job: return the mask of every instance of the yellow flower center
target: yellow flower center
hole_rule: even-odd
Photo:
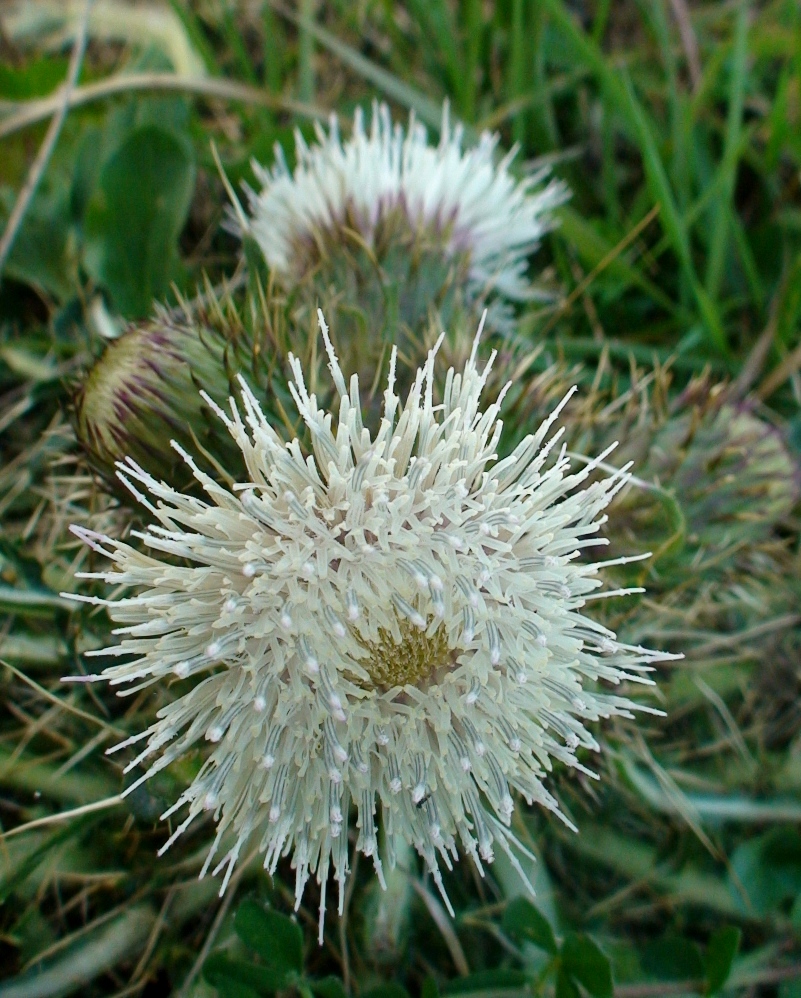
[[[364,641],[363,644],[368,654],[362,663],[375,686],[387,689],[397,686],[412,685],[422,685],[440,669],[453,667],[456,663],[457,651],[449,646],[445,629],[441,626],[431,634],[427,634],[428,628],[419,628],[407,620],[401,619],[397,622],[401,633],[401,642],[396,642],[389,630],[380,627],[378,641]]]

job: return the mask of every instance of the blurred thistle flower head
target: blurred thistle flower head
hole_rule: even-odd
[[[528,258],[554,223],[553,210],[568,197],[565,185],[555,180],[543,185],[547,170],[518,179],[510,172],[515,151],[497,159],[498,134],[483,133],[474,147],[465,149],[463,127],[450,124],[447,103],[443,110],[439,143],[430,145],[425,128],[411,115],[407,130],[392,122],[387,106],[374,104],[369,129],[359,108],[355,113],[351,137],[342,141],[336,117],[332,116],[328,132],[317,125],[317,142],[310,145],[296,133],[296,167],[290,172],[281,147],[276,145],[276,163],[269,169],[253,164],[262,190],[249,193],[250,218],[240,213],[240,226],[255,238],[274,277],[287,289],[308,289],[313,306],[341,296],[349,305],[348,321],[353,325],[353,304],[357,302],[366,317],[360,334],[400,344],[399,325],[418,337],[433,308],[438,312],[437,330],[451,326],[453,315],[464,309],[476,318],[485,305],[489,308],[489,325],[498,330],[510,327],[511,305],[538,297],[538,290],[528,277]],[[331,308],[339,352],[350,353],[336,322],[336,311]],[[420,347],[411,354],[425,357]]]
[[[498,460],[501,399],[481,407],[489,367],[477,363],[478,338],[462,372],[448,371],[440,403],[434,402],[434,348],[403,404],[393,388],[394,354],[380,423],[373,432],[363,424],[357,376],[346,382],[323,323],[323,334],[338,403],[330,413],[320,409],[294,356],[290,389],[312,447],[280,439],[243,380],[240,405],[216,411],[247,462],[248,481],[229,490],[184,457],[207,493],[204,501],[159,483],[131,459],[119,466],[154,520],[139,536],[147,553],[110,537],[75,528],[112,566],[88,577],[134,590],[120,598],[73,597],[108,607],[121,643],[89,654],[112,656],[118,664],[83,679],[121,685],[129,695],[163,681],[175,683],[175,697],[148,730],[134,734],[116,749],[148,739],[126,770],[146,766],[126,794],[205,741],[211,752],[190,785],[163,817],[182,815],[162,853],[204,812],[212,812],[218,828],[203,869],[225,870],[221,894],[247,841],[258,842],[268,871],[291,854],[298,905],[311,874],[321,883],[320,937],[328,876],[332,866],[342,899],[349,866],[349,825],[355,821],[357,849],[373,860],[379,880],[402,840],[417,850],[446,899],[441,872],[465,851],[481,871],[499,846],[524,877],[510,825],[517,793],[565,819],[544,782],[555,760],[590,775],[583,752],[600,750],[589,724],[644,709],[613,689],[627,681],[645,683],[654,663],[669,656],[625,643],[583,613],[586,602],[602,596],[601,563],[580,556],[599,544],[603,511],[628,478],[625,470],[597,477],[608,451],[574,471],[554,429],[561,405],[507,457]],[[378,824],[383,824],[385,847],[379,857]]]

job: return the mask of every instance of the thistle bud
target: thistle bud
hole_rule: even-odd
[[[756,544],[766,539],[779,521],[788,516],[799,496],[799,470],[788,449],[780,430],[760,417],[748,402],[732,402],[707,391],[699,404],[683,397],[681,409],[667,421],[654,438],[648,459],[649,470],[680,497],[687,522],[688,542],[718,549],[731,545]]]
[[[170,484],[189,486],[193,479],[192,471],[172,445],[171,440],[190,453],[204,456],[211,465],[221,464],[234,475],[244,468],[239,451],[217,418],[209,419],[210,409],[199,393],[202,389],[220,404],[232,393],[228,359],[231,345],[219,329],[190,323],[187,315],[178,320],[165,310],[158,310],[153,319],[131,327],[118,339],[111,342],[87,376],[74,401],[74,422],[78,437],[95,469],[111,484],[117,487],[116,462],[130,458]]]

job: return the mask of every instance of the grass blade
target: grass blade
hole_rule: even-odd
[[[563,206],[558,213],[560,224],[558,232],[576,251],[585,266],[595,268],[614,251],[615,246],[604,238],[597,230],[593,224],[577,211],[569,207]],[[621,256],[617,256],[609,262],[606,268],[608,272],[626,285],[636,287],[648,294],[652,300],[673,315],[679,314],[679,306],[657,285]]]
[[[719,169],[722,178],[721,187],[721,196],[716,200],[712,218],[712,225],[704,287],[711,298],[717,298],[722,277],[732,214],[732,202],[739,155],[745,85],[747,73],[749,6],[745,0],[741,0],[736,22],[728,112],[723,154]]]
[[[437,61],[442,64],[450,93],[454,94],[458,109],[463,110],[465,103],[465,72],[464,61],[457,43],[457,35],[451,12],[444,0],[411,0],[409,7]]]
[[[438,131],[441,125],[442,111],[441,105],[388,71],[377,65],[327,30],[314,22],[303,20],[292,10],[276,0],[268,0],[273,9],[297,25],[303,25],[309,32],[312,37],[354,71],[379,89],[389,98],[414,111],[421,121]]]
[[[714,344],[725,355],[729,355],[721,321],[714,302],[698,281],[693,263],[688,234],[676,204],[672,189],[651,128],[644,111],[637,98],[628,75],[622,73],[623,88],[633,122],[636,128],[651,196],[661,205],[661,216],[666,233],[680,262],[682,270],[696,300],[700,314]]]

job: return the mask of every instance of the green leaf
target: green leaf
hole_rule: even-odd
[[[443,989],[443,995],[467,994],[474,991],[492,992],[504,989],[518,989],[526,985],[527,979],[526,974],[521,971],[500,969],[495,969],[476,972],[448,983]]]
[[[512,900],[504,913],[502,924],[504,931],[513,939],[518,942],[526,940],[552,955],[556,954],[558,950],[552,927],[548,921],[533,904],[523,897],[519,897]]]
[[[752,908],[757,914],[766,915],[801,892],[801,834],[795,827],[776,827],[760,837],[742,842],[732,856],[732,875],[730,890],[735,898],[742,897],[737,883],[745,890]]]
[[[238,991],[228,991],[229,987],[241,988],[246,987],[259,994],[273,993],[282,988],[285,982],[285,975],[276,972],[274,968],[259,966],[244,960],[233,959],[222,953],[214,953],[204,962],[203,975],[206,980],[224,994],[237,995]]]
[[[231,978],[222,977],[218,979],[206,978],[211,983],[212,983],[217,992],[219,998],[262,998],[264,993],[239,982]]]
[[[362,998],[409,998],[407,990],[399,984],[392,982],[387,982],[362,994]]]
[[[704,976],[705,966],[699,949],[692,941],[674,934],[654,940],[644,946],[641,959],[643,968],[651,977],[661,980],[699,980]]]
[[[557,977],[555,993],[555,998],[581,998],[577,987],[570,975],[562,968]]]
[[[725,926],[713,933],[708,945],[706,955],[706,971],[707,993],[712,996],[722,989],[728,978],[731,971],[733,961],[738,951],[741,938],[741,932],[738,928],[731,926]]]
[[[42,290],[59,302],[66,301],[75,291],[70,277],[69,240],[69,223],[68,200],[63,191],[35,196],[14,241],[4,269],[4,275],[35,288]],[[8,189],[0,192],[0,217],[5,224],[15,198]]]
[[[264,909],[256,900],[248,899],[240,905],[234,919],[234,925],[237,935],[273,970],[283,975],[284,980],[302,972],[303,962],[303,936],[300,927],[288,917],[270,909]]]
[[[594,998],[613,998],[613,980],[610,960],[590,937],[584,934],[571,933],[566,938],[561,949],[562,965],[565,971],[583,985]]]
[[[64,80],[67,74],[69,60],[52,54],[32,60],[20,68],[13,68],[5,63],[0,63],[0,97],[14,101],[47,96],[55,90]]]
[[[67,772],[61,771],[61,764],[56,760],[51,760],[29,753],[15,754],[10,747],[0,744],[0,784],[5,788],[10,788],[13,794],[19,791],[26,793],[40,794],[51,800],[77,805],[84,805],[110,797],[119,791],[119,780],[116,775],[107,771],[75,768]]]
[[[423,982],[421,990],[421,998],[440,998],[440,992],[435,979],[429,976]]]
[[[177,136],[154,125],[145,125],[134,130],[102,167],[98,185],[89,202],[85,222],[86,242],[84,260],[86,268],[94,279],[109,291],[117,308],[130,317],[143,316],[149,312],[154,301],[164,295],[176,274],[178,265],[177,240],[187,216],[194,183],[194,163],[191,148]]]
[[[308,982],[313,993],[321,998],[347,998],[347,993],[341,980],[334,976],[330,976],[317,980]]]
[[[457,44],[457,34],[451,9],[443,0],[410,0],[409,6],[410,12],[421,28],[423,42],[429,44],[438,64],[442,65],[451,90],[459,99],[465,82],[462,54]]]

